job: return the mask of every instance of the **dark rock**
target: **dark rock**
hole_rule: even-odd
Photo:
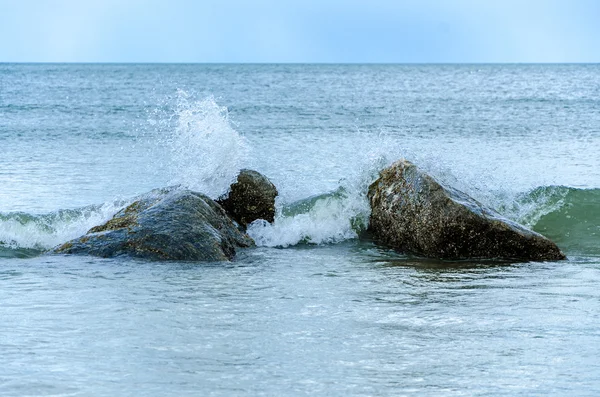
[[[278,194],[277,189],[269,179],[256,171],[244,169],[240,173],[237,178],[237,182],[232,184],[228,195],[217,200],[234,220],[244,227],[258,219],[262,219],[270,222],[274,222],[275,210],[275,198]]]
[[[380,177],[369,188],[368,195],[372,209],[369,228],[380,242],[400,251],[433,258],[456,260],[463,259],[496,259],[537,261],[566,259],[564,255],[554,243],[541,235],[503,217],[493,210],[484,206],[464,193],[452,188],[445,187],[406,160],[400,160],[381,172]]]
[[[187,190],[165,189],[154,191],[120,211],[110,220],[103,225],[92,228],[86,235],[55,248],[52,253],[93,255],[103,257],[113,257],[123,255],[155,260],[225,261],[234,258],[236,247],[248,247],[254,244],[251,238],[240,231],[218,204],[205,195]]]

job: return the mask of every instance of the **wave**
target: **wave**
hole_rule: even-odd
[[[327,193],[315,195],[289,203],[277,203],[276,214],[273,224],[259,220],[249,225],[247,232],[255,241],[258,246],[275,247],[287,247],[299,244],[329,244],[357,238],[368,228],[368,221],[370,214],[370,207],[367,197],[368,186],[377,178],[380,169],[390,162],[387,154],[381,148],[382,146],[375,144],[371,147],[367,144],[362,146],[363,150],[355,155],[356,167],[346,172],[347,177],[339,182],[338,188]],[[382,147],[390,148],[391,144]]]
[[[310,197],[280,208],[276,215],[273,224],[260,220],[253,222],[248,228],[248,233],[255,241],[257,245],[271,247],[286,247],[301,244],[318,244],[335,243],[350,239],[357,238],[362,231],[366,230],[368,224],[369,208],[365,195],[353,195],[343,186],[332,192]]]
[[[217,198],[227,191],[241,169],[248,164],[248,146],[245,138],[234,129],[226,107],[219,106],[212,97],[199,100],[192,94],[179,89],[175,98],[169,98],[167,106],[155,109],[149,116],[148,130],[138,132],[137,140],[146,141],[147,146],[142,145],[142,149],[149,152],[139,154],[148,156],[148,163],[158,175],[162,172],[168,175],[167,184],[181,186],[204,193],[213,198]],[[86,233],[91,227],[101,224],[107,220],[125,204],[137,198],[127,200],[117,200],[100,205],[93,205],[76,209],[63,209],[45,214],[31,214],[23,212],[0,212],[0,257],[25,257],[34,256],[57,245]]]
[[[367,229],[370,210],[366,195],[369,184],[376,179],[379,171],[397,158],[406,157],[421,165],[434,176],[446,184],[457,187],[511,219],[524,224],[554,240],[567,254],[574,253],[600,255],[600,189],[582,189],[560,186],[546,186],[519,193],[525,186],[502,186],[497,191],[489,187],[498,185],[481,177],[480,172],[460,172],[460,178],[452,172],[453,164],[444,164],[441,159],[431,153],[415,153],[403,147],[392,137],[382,134],[374,139],[365,139],[361,133],[361,141],[351,141],[349,147],[359,148],[351,155],[352,165],[348,163],[341,173],[346,177],[335,190],[296,201],[307,188],[293,179],[303,172],[276,181],[281,195],[278,200],[274,224],[258,221],[249,226],[248,233],[260,247],[285,247],[301,244],[329,244],[357,238]],[[148,120],[152,130],[137,137],[148,140],[149,165],[157,170],[167,170],[170,184],[180,185],[216,198],[226,192],[241,168],[251,164],[250,149],[246,139],[235,130],[227,109],[218,105],[212,97],[200,100],[180,89],[174,98],[169,98],[166,105],[155,109]],[[0,213],[0,257],[25,257],[35,255],[87,232],[90,228],[106,221],[132,198],[76,209],[59,210],[48,214]],[[328,189],[309,181],[310,192]],[[311,159],[307,159],[308,167],[319,166]]]
[[[279,205],[274,224],[263,221],[256,221],[249,226],[248,233],[260,247],[287,247],[299,244],[329,244],[357,238],[367,229],[370,210],[366,195],[366,183],[354,184],[344,180],[336,191],[310,197],[285,205]],[[513,201],[499,208],[500,212],[510,218],[526,225],[554,241],[569,255],[600,255],[600,189],[583,189],[560,186],[545,186],[521,194]],[[142,196],[127,200],[118,200],[100,205],[94,205],[76,209],[65,209],[46,214],[0,213],[0,257],[28,257],[38,255],[46,250],[85,233],[92,227],[103,223],[121,208]]]
[[[510,218],[527,226],[551,239],[569,255],[600,255],[600,189],[582,189],[560,186],[547,186],[537,188],[519,195],[498,208],[499,212]],[[298,244],[313,244],[334,243],[358,237],[367,229],[370,209],[364,192],[356,195],[341,187],[337,191],[310,197],[282,207],[278,213],[274,224],[258,221],[249,226],[249,233],[258,245],[272,247],[285,247]]]
[[[86,233],[89,229],[106,221],[128,202],[123,200],[116,201],[99,205],[92,205],[77,209],[64,209],[45,214],[30,214],[22,212],[0,213],[0,257],[29,257],[38,255],[51,248]]]
[[[562,249],[569,254],[573,255],[600,255],[600,189],[584,189],[559,186],[538,187],[528,193],[521,196],[516,205],[529,208],[521,221],[552,240]]]

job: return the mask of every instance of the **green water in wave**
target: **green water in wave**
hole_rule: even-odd
[[[541,216],[534,226],[534,230],[544,235],[554,241],[565,251],[573,254],[600,255],[600,189],[582,189],[562,187],[543,187],[535,190],[531,193],[532,197],[539,195],[546,195],[547,199],[545,206],[539,209],[543,210],[548,209],[549,211]]]
[[[600,255],[600,189],[582,189],[559,186],[546,186],[537,188],[519,197],[511,206],[513,211],[521,211],[521,216],[517,220],[554,241],[568,254]],[[45,241],[52,241],[50,245],[61,242],[56,239],[61,231],[67,228],[75,229],[77,224],[83,224],[99,214],[100,206],[90,206],[79,209],[61,210],[49,214],[35,215],[21,212],[5,214],[0,213],[0,230],[11,227],[15,230],[19,230],[23,238],[41,242],[33,245],[24,245],[19,241],[0,237],[0,257],[9,258],[22,258],[35,256],[40,254],[50,247]],[[306,198],[282,207],[280,213],[281,219],[308,216],[313,217],[316,225],[319,221],[319,217],[327,216],[322,211],[334,211],[349,198],[346,190],[341,187],[334,191]],[[349,222],[353,230],[359,234],[367,229],[368,213],[342,213],[350,219],[340,219],[340,222]],[[507,212],[507,208],[500,208],[501,212]],[[303,243],[311,241],[307,236]]]

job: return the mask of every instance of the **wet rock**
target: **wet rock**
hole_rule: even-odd
[[[90,255],[103,257],[128,256],[154,260],[226,261],[233,258],[238,247],[248,247],[254,244],[251,238],[241,232],[218,204],[203,194],[187,190],[163,189],[154,191],[120,211],[110,220],[104,224],[93,228],[84,236],[68,242],[54,249],[53,253]]]
[[[230,192],[225,196],[217,200],[230,216],[243,227],[258,219],[262,219],[270,222],[274,222],[275,210],[275,198],[278,194],[277,189],[269,179],[256,171],[244,169],[239,174],[236,182],[231,185]]]
[[[381,172],[380,177],[369,188],[368,195],[372,209],[369,228],[380,242],[400,251],[427,257],[452,260],[467,259],[494,259],[540,261],[565,259],[564,255],[554,243],[541,235],[503,217],[493,210],[484,206],[464,193],[452,188],[443,186],[431,177],[406,160],[400,160]]]

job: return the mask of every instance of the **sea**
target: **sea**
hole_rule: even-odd
[[[0,64],[0,396],[600,396],[600,64],[348,64],[4,64]],[[81,235],[153,188],[178,185],[216,197],[223,195],[242,168],[255,169],[270,178],[279,190],[275,223],[255,222],[247,230],[258,246],[240,250],[231,263],[157,262],[121,257],[111,259],[46,254],[49,249]],[[441,261],[416,257],[377,245],[367,232],[369,212],[366,190],[384,167],[401,158],[408,159],[446,185],[455,188],[555,241],[569,259],[556,262]]]

